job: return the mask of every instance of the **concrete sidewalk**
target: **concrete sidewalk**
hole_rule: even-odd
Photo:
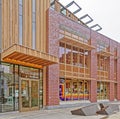
[[[0,119],[100,119],[107,116],[103,115],[99,115],[89,116],[84,116],[72,115],[70,111],[74,109],[78,109],[76,108],[65,108],[63,109],[47,110],[34,111],[24,112],[19,113],[21,112],[15,112],[1,113],[0,115]]]
[[[55,109],[49,110],[43,110],[33,111],[25,112],[21,112],[15,111],[17,112],[12,112],[0,113],[0,119],[120,119],[120,112],[118,112],[112,115],[99,115],[87,116],[73,115],[71,114],[71,110],[77,109],[81,107],[82,106],[77,105],[77,107],[72,107],[72,105],[70,109],[70,107],[68,108]],[[117,104],[120,105],[120,102],[113,102],[113,104]],[[112,105],[112,102],[108,102],[111,103]]]
[[[120,119],[120,112],[118,112],[118,113],[111,115],[105,118],[102,119]]]

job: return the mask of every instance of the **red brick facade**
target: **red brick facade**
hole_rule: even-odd
[[[118,55],[117,68],[117,99],[120,100],[120,92],[119,94],[120,90],[120,57],[119,59],[120,55],[120,46],[118,46],[118,50],[117,55]]]
[[[47,101],[46,103],[48,106],[57,105],[59,104],[59,64],[54,64],[56,65],[49,66],[47,72],[47,78],[46,85],[47,83],[46,89],[47,87],[46,92],[47,90],[46,95],[46,101]],[[59,35],[59,23],[58,25],[57,21],[55,21],[53,22],[54,13],[53,15],[48,12],[48,16],[49,15],[52,17],[47,16],[48,24],[47,26],[48,30],[48,51],[50,54],[55,56],[58,57],[59,53],[59,39],[58,41]]]
[[[96,49],[95,49],[91,51],[91,78],[92,78],[96,79],[97,77],[97,66],[96,68],[97,62],[97,58]],[[93,82],[92,80],[90,86],[91,84],[90,88],[91,86],[90,91],[91,89],[90,96],[90,101],[92,102],[96,102],[97,100],[97,94],[96,90],[97,86],[97,82],[95,79]],[[96,46],[96,44],[95,37],[96,39],[95,35],[92,35],[95,33],[91,32],[91,45]]]
[[[91,45],[95,47],[90,53],[91,57],[91,69],[90,76],[95,80],[91,80],[90,87],[90,101],[92,102],[96,102],[97,100],[97,61],[97,41],[105,42],[109,47],[110,48],[110,52],[114,54],[114,48],[117,48],[117,58],[118,56],[117,63],[117,99],[120,100],[120,71],[119,73],[120,69],[120,44],[117,43],[117,42],[110,39],[103,35],[91,30],[90,32],[90,29],[75,22],[62,15],[51,9],[49,9],[48,12],[48,49],[48,53],[52,54],[58,57],[59,53],[59,39],[60,39],[59,35],[60,25],[64,25],[73,29],[76,31],[80,32],[85,35],[87,39],[91,39]],[[55,65],[49,66],[48,68],[47,89],[47,105],[59,105],[59,64],[57,64]],[[110,56],[109,65],[109,78],[110,82],[109,89],[109,100],[112,101],[114,100],[114,56]]]

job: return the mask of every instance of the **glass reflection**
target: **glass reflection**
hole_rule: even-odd
[[[36,47],[36,0],[32,0],[32,48],[35,49]]]
[[[23,30],[23,0],[19,0],[19,44],[22,45],[22,44],[23,40],[22,42]]]
[[[80,80],[74,79],[75,80],[69,79],[60,79],[59,94],[60,100],[62,101],[77,100],[89,100],[89,88],[90,90],[89,84],[90,86],[89,81],[84,80]]]
[[[38,105],[38,98],[39,100],[38,94],[39,96],[38,87],[38,81],[31,81],[31,107],[39,106]]]
[[[14,82],[13,69],[13,65],[3,64],[2,64],[1,68],[2,70],[0,72],[0,76],[1,74],[0,79],[0,105],[4,105],[2,107],[2,112],[10,111],[14,110],[15,106],[14,108],[14,99],[15,101],[14,94]]]
[[[105,99],[109,99],[109,83],[103,82],[98,82],[97,85],[97,99],[101,100]]]
[[[27,108],[29,108],[31,104],[32,107],[38,106],[38,109],[43,107],[43,78],[42,70],[28,67],[21,66],[4,63],[3,62],[0,68],[0,108],[0,112],[5,112],[17,110],[20,108],[18,106],[19,102],[19,88],[21,88],[21,92],[20,92],[22,99],[22,107]],[[21,80],[21,85],[19,85],[19,80]],[[40,100],[40,106],[38,105],[39,103]],[[31,99],[30,97],[31,95]]]
[[[22,103],[22,107],[27,108],[29,107],[29,96],[30,98],[29,93],[29,81],[25,80],[22,80],[21,83],[21,89]]]

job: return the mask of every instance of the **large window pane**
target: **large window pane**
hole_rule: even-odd
[[[32,48],[35,49],[36,45],[36,23],[34,21],[32,24],[32,42],[33,40],[32,44]]]
[[[108,99],[109,99],[109,83],[103,82],[98,82],[97,85],[97,99],[101,100]]]
[[[23,40],[22,42],[23,30],[23,4],[22,6],[23,2],[22,0],[19,0],[19,44],[22,45]]]
[[[66,78],[66,79],[61,78],[60,81],[59,92],[59,96],[61,101],[78,100],[89,100],[89,92],[90,88],[89,85],[90,85],[89,81],[84,80],[70,79]]]
[[[78,48],[74,47],[73,48],[73,65],[76,65],[77,67],[78,63]]]
[[[22,5],[19,4],[19,15],[20,15],[24,14],[21,12],[23,11],[22,8],[23,8]]]
[[[0,80],[1,85],[0,90],[1,90],[0,94],[1,92],[0,101],[0,105],[2,105],[2,110],[0,110],[1,112],[12,111],[13,111],[15,106],[14,105],[15,103],[14,94],[15,96],[14,91],[14,78],[13,69],[13,65],[3,64],[2,63],[2,68],[3,70],[1,74],[2,76]]]
[[[66,45],[66,64],[71,64],[71,54],[72,54],[71,50],[71,46],[70,45]]]
[[[36,0],[32,0],[32,48],[35,49],[36,47]]]
[[[32,18],[32,22],[35,23],[36,21],[36,17],[35,13],[33,13]]]
[[[22,0],[19,0],[19,4],[22,5]]]
[[[19,82],[18,78],[19,80],[18,69],[18,65],[17,65],[14,67],[15,77],[14,81],[15,85],[15,110],[18,110],[19,106],[18,108],[19,102]]]
[[[35,13],[36,11],[36,0],[32,0],[32,12]]]
[[[39,90],[40,102],[40,108],[44,107],[43,106],[43,72],[44,71],[40,70],[40,85]]]
[[[89,55],[88,51],[75,46],[71,44],[65,43],[60,42],[59,52],[60,70],[60,88],[59,86],[60,92],[60,100],[64,101],[71,100],[89,100],[90,84],[90,82],[85,80],[81,80],[78,78],[77,77],[90,77],[89,70],[90,66],[89,61]],[[75,77],[76,76],[76,78],[67,78],[69,77],[73,77],[71,76]],[[64,80],[63,82],[63,78],[64,76]]]
[[[22,31],[23,26],[22,28],[23,21],[22,20],[22,16],[19,15],[19,44],[22,45],[22,38],[23,32],[22,34],[23,29]]]
[[[32,68],[21,66],[20,65],[20,69],[19,76],[23,78],[35,79],[39,79],[39,72],[38,74],[39,70],[37,69]]]
[[[65,80],[64,78],[61,78],[59,82],[60,83],[59,88],[59,97],[61,101],[65,101]],[[69,91],[68,91],[69,94],[71,92]],[[66,91],[67,93],[67,89]]]
[[[59,59],[60,63],[65,63],[65,44],[64,43],[60,43],[59,52]]]

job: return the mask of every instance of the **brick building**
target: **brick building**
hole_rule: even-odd
[[[120,66],[120,44],[117,42],[97,32],[92,30],[88,27],[82,22],[73,14],[68,10],[63,7],[58,1],[51,1],[51,6],[49,0],[0,0],[0,15],[2,16],[0,19],[0,55],[1,59],[0,64],[0,112],[11,111],[17,110],[22,111],[37,110],[46,107],[60,105],[60,102],[64,101],[87,100],[91,102],[96,102],[99,100],[110,100],[108,101],[120,100],[120,72],[119,74]]]

